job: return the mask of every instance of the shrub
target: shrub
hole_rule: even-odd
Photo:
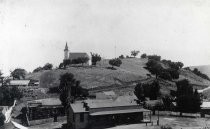
[[[166,70],[163,72],[161,72],[160,76],[162,79],[169,80],[171,81],[172,79],[171,74],[167,71]]]
[[[133,50],[132,52],[131,50],[131,56],[135,57],[134,58],[138,55],[140,51]]]
[[[43,70],[43,68],[42,67],[38,67],[32,71],[34,72],[32,73],[38,72]]]
[[[101,56],[99,54],[95,53],[92,53],[91,51],[91,59],[92,65],[94,65],[95,66],[98,61],[101,61]]]
[[[124,55],[120,55],[119,57],[120,59],[124,59],[125,58]]]
[[[53,66],[52,64],[48,63],[46,63],[43,68],[45,70],[52,70]]]
[[[147,58],[147,57],[146,53],[145,53],[141,55],[142,60],[143,58]]]
[[[147,56],[149,60],[161,61],[159,60],[161,60],[161,56],[154,55],[151,55]]]
[[[122,62],[119,58],[117,58],[109,60],[109,64],[113,66],[111,67],[115,66],[120,67],[120,66],[122,63]]]

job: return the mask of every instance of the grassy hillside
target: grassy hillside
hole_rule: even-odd
[[[203,73],[210,77],[210,65],[203,65],[201,66],[195,66],[189,67],[193,70],[195,68],[196,68]]]
[[[115,67],[118,69],[116,70],[111,70],[106,68],[111,66],[108,63],[109,60],[104,60],[98,63],[96,67],[92,67],[88,66],[84,67],[70,67],[65,70],[58,69],[56,70],[37,72],[39,73],[34,73],[27,75],[27,78],[35,79],[39,79],[40,81],[40,87],[45,88],[54,87],[59,85],[59,81],[60,75],[66,73],[66,72],[70,72],[74,74],[76,79],[81,81],[81,86],[96,92],[98,91],[105,90],[114,90],[118,92],[132,91],[137,83],[140,82],[145,82],[145,83],[153,81],[154,77],[150,78],[147,77],[148,71],[144,68],[147,61],[147,59],[143,59],[132,58],[128,59],[123,59],[122,61],[122,65],[119,67]],[[180,79],[177,80],[183,79],[185,78],[189,80],[192,85],[193,83],[196,88],[201,89],[206,88],[209,84],[210,86],[210,82],[206,80],[201,78],[189,71],[182,69],[180,72]],[[175,89],[175,83],[170,81],[160,80],[162,92],[168,93],[167,92],[171,89]]]

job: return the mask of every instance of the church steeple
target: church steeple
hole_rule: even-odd
[[[64,51],[68,51],[68,46],[66,41],[66,45]]]
[[[66,41],[66,45],[64,51],[64,60],[67,60],[68,58],[68,54],[69,52],[67,43]]]

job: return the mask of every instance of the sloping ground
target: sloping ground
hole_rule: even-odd
[[[184,78],[189,80],[191,84],[198,85],[196,86],[201,86],[201,89],[203,85],[203,88],[210,86],[210,81],[207,80],[200,77],[196,75],[190,71],[183,69],[180,71],[180,76],[179,80],[184,79]]]
[[[190,67],[193,71],[194,68],[196,68],[203,73],[210,77],[210,65],[203,65],[201,66],[192,66]]]
[[[59,85],[59,81],[60,75],[69,72],[74,74],[76,79],[81,81],[81,86],[95,92],[103,90],[118,90],[124,92],[124,90],[128,91],[132,91],[137,83],[140,82],[145,83],[150,82],[154,79],[154,75],[150,78],[147,77],[148,71],[144,68],[147,61],[147,59],[132,58],[128,59],[124,59],[122,60],[122,64],[120,67],[116,67],[117,70],[111,70],[106,68],[110,66],[108,62],[110,60],[102,60],[102,61],[98,63],[96,67],[87,66],[83,67],[69,67],[68,69],[64,70],[59,69],[55,70],[38,72],[39,73],[33,73],[28,75],[27,78],[36,79],[40,79],[40,87],[45,88],[54,87]],[[210,82],[196,75],[189,71],[182,69],[180,72],[180,79],[177,80],[185,79],[189,80],[191,84],[193,84],[195,88],[200,89],[206,88],[206,87],[210,85]],[[174,89],[176,88],[174,82],[167,81],[162,79],[160,82],[161,87],[163,92],[168,93],[169,90]]]
[[[118,69],[116,70],[111,70],[106,68],[111,66],[108,64],[108,60],[104,60],[100,62],[99,62],[97,67],[69,67],[68,69],[64,70],[59,70],[61,69],[49,71],[43,71],[40,75],[40,73],[31,74],[26,77],[29,78],[34,79],[40,78],[40,86],[45,88],[57,86],[59,85],[59,81],[60,75],[65,73],[68,72],[73,73],[75,77],[77,80],[81,80],[81,86],[89,89],[90,88],[105,86],[109,86],[112,85],[117,84],[121,85],[122,82],[129,82],[139,80],[145,77],[147,73],[150,73],[145,69],[143,68],[147,60],[137,59],[124,59],[122,64],[120,67],[115,67]]]

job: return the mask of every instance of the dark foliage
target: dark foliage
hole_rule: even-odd
[[[156,75],[156,78],[161,75],[161,73],[163,70],[163,68],[160,63],[155,60],[151,59],[146,63],[147,68],[151,73]]]
[[[59,65],[59,69],[65,68],[64,67],[64,63],[60,63]]]
[[[170,60],[162,60],[161,62],[153,59],[149,59],[147,63],[146,64],[147,67],[146,67],[151,73],[156,75],[156,79],[158,77],[168,80],[177,79],[179,78],[179,70],[181,66],[177,65],[178,64],[180,63],[171,62]],[[162,64],[166,65],[170,67],[168,68],[167,69],[162,67],[161,63],[164,63]]]
[[[21,98],[22,98],[23,95],[22,94],[18,88],[16,87],[8,88],[10,87],[2,86],[4,87],[0,87],[0,105],[11,106],[14,102],[15,99],[17,99],[17,100]]]
[[[149,60],[161,61],[159,60],[161,60],[161,56],[155,55],[149,55],[147,56]]]
[[[178,111],[183,112],[187,112],[192,113],[199,112],[200,110],[201,101],[200,96],[197,91],[196,89],[194,93],[192,87],[189,83],[189,81],[185,79],[186,80],[182,80],[176,83],[177,87],[177,107]]]
[[[83,64],[88,62],[89,60],[89,58],[87,57],[80,57],[76,59],[73,59],[71,62],[71,64],[82,64],[83,66]]]
[[[167,72],[171,75],[171,78],[176,79],[180,78],[179,77],[179,71],[175,69],[171,68],[169,68],[168,70],[167,68]]]
[[[15,79],[21,80],[19,79],[25,79],[26,71],[25,69],[18,68],[16,69],[15,70],[11,72],[11,76]]]
[[[72,62],[70,59],[66,59],[68,60],[63,60],[63,67],[66,68],[66,66],[70,65]],[[62,64],[61,63],[61,65],[62,65]]]
[[[119,58],[117,58],[109,60],[109,64],[113,66],[111,67],[115,66],[120,67],[120,66],[122,63],[122,62]]]
[[[157,98],[160,94],[160,88],[159,83],[156,79],[152,84],[151,87],[150,100],[156,100]]]
[[[142,101],[146,101],[145,100],[144,90],[143,87],[141,83],[138,83],[135,88],[134,93],[138,99],[138,100]]]
[[[4,125],[5,116],[4,116],[2,112],[0,112],[0,127]]]
[[[42,67],[38,67],[32,71],[34,72],[32,73],[35,73],[43,70],[43,68]]]
[[[125,58],[124,55],[120,55],[119,57],[120,59],[124,59]]]
[[[66,73],[60,76],[60,83],[59,87],[60,95],[60,99],[62,103],[62,104],[65,108],[68,104],[73,102],[76,98],[81,97],[86,97],[88,96],[88,92],[87,90],[82,88],[81,86],[80,88],[80,81],[78,81],[75,79],[73,74],[71,73]],[[70,93],[68,92],[71,91]]]
[[[163,70],[159,76],[160,78],[171,81],[172,80],[172,76],[171,75],[167,70]]]
[[[53,66],[52,64],[48,63],[47,63],[43,66],[43,70],[52,70]]]
[[[139,53],[141,51],[134,50],[132,51],[131,52],[131,56],[136,57]]]
[[[94,65],[95,66],[98,61],[101,61],[101,56],[99,54],[95,53],[92,53],[91,51],[91,59],[92,65]]]
[[[142,59],[147,58],[147,54],[145,53],[141,55],[141,57]]]
[[[142,84],[140,83],[136,85],[134,93],[136,96],[140,101],[144,101],[145,99],[145,97],[149,97],[151,101],[152,100],[156,100],[157,98],[160,94],[160,88],[159,83],[156,79],[154,82],[150,84],[146,83],[147,84]]]
[[[194,68],[194,70],[192,72],[197,75],[204,79],[210,80],[210,78],[205,74],[200,71],[196,68]]]

